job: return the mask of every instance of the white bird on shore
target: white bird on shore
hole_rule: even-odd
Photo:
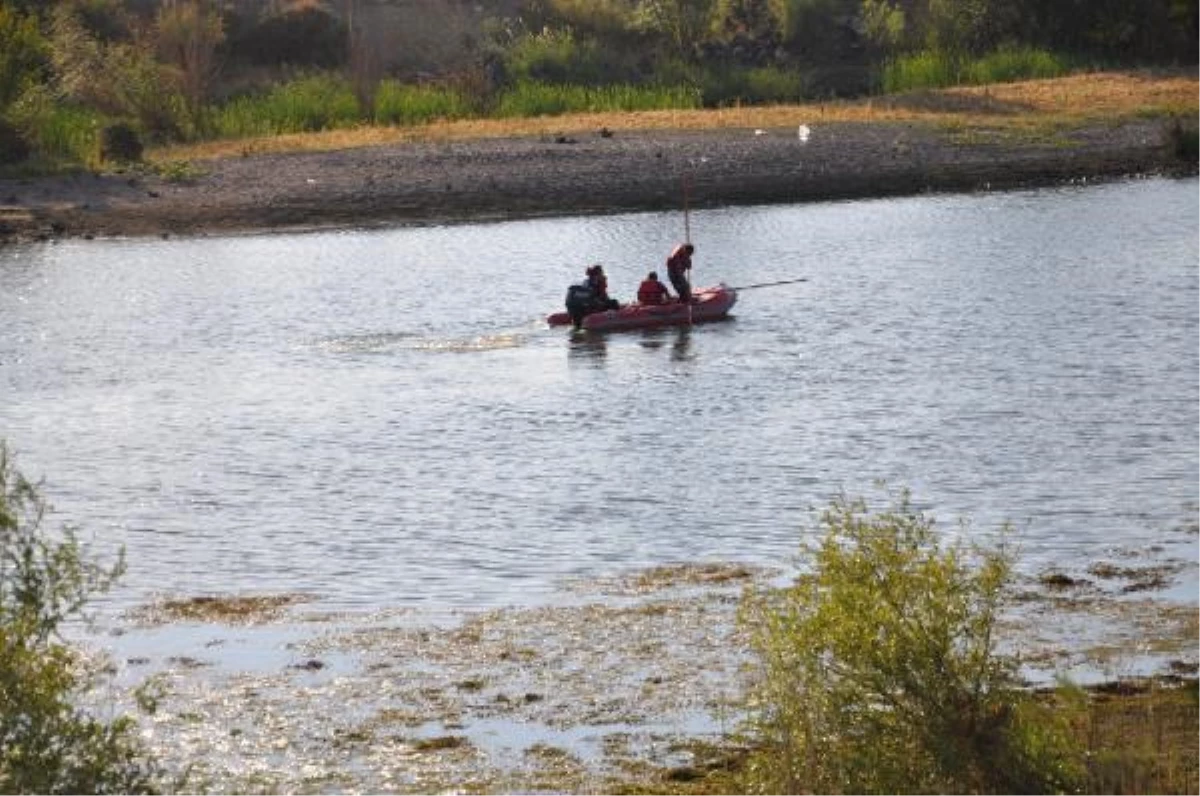
[[[807,143],[810,136],[810,128],[805,124],[800,124],[798,128],[798,138],[801,143]]]

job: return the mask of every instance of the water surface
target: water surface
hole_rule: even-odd
[[[658,268],[683,231],[681,213],[661,213],[331,233],[43,244],[0,250],[0,429],[28,476],[44,476],[56,523],[68,521],[102,549],[125,545],[130,571],[105,605],[118,612],[164,595],[307,592],[329,609],[498,607],[550,600],[562,580],[667,563],[729,561],[787,566],[816,509],[838,494],[876,495],[876,481],[906,488],[952,532],[961,516],[981,539],[1009,521],[1020,544],[1022,570],[1082,573],[1098,561],[1187,563],[1170,588],[1194,601],[1198,475],[1198,181],[1152,180],[1023,192],[692,212],[696,283],[752,284],[805,276],[807,283],[744,291],[730,321],[688,329],[576,337],[541,323],[591,261],[605,263],[614,295],[628,301],[647,269]]]

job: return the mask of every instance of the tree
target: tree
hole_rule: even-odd
[[[112,42],[101,40],[84,25],[77,12],[68,3],[53,9],[50,25],[50,39],[54,78],[47,90],[54,102],[84,107],[108,117],[136,122],[143,134],[160,139],[182,138],[186,131],[194,130],[195,116],[190,117],[179,88],[179,74],[156,60],[152,43],[143,37],[130,41]]]
[[[106,568],[90,560],[69,528],[53,539],[42,527],[47,507],[37,487],[13,468],[6,445],[0,441],[0,793],[87,793],[155,791],[159,772],[141,748],[132,719],[124,717],[106,725],[72,705],[72,699],[88,682],[77,670],[75,653],[59,638],[58,630],[65,621],[84,616],[84,606],[94,594],[107,590],[123,572],[123,558]]]
[[[643,0],[636,13],[642,29],[662,37],[668,42],[674,54],[686,60],[694,59],[699,46],[707,36],[713,15],[715,0]]]
[[[36,16],[23,13],[5,2],[0,2],[0,113],[32,85],[43,82],[47,79],[49,70],[49,47],[41,32]]]
[[[204,0],[170,0],[159,9],[155,26],[158,55],[177,70],[181,89],[194,121],[199,119],[202,109],[209,98],[211,86],[218,73],[216,54],[219,46],[225,38],[220,14]]]
[[[884,53],[893,53],[899,50],[904,40],[906,29],[906,18],[903,8],[887,0],[862,0],[861,12],[864,34],[868,41]]]
[[[760,664],[760,680],[752,695],[751,730],[762,752],[751,765],[753,789],[771,793],[1050,792],[1072,789],[1082,775],[1081,759],[1069,742],[1067,723],[1019,688],[1016,659],[997,653],[995,629],[1012,570],[1012,556],[1002,548],[982,549],[943,543],[930,519],[913,510],[905,494],[892,510],[873,515],[862,501],[836,500],[821,518],[826,531],[819,543],[805,546],[812,570],[783,592],[751,596],[744,615]]]

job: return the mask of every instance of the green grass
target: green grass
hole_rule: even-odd
[[[374,119],[377,124],[390,125],[418,125],[440,120],[450,120],[468,118],[473,115],[471,104],[461,93],[449,88],[406,84],[393,80],[386,80],[379,85],[375,98]]]
[[[703,103],[707,107],[715,107],[735,105],[753,105],[798,102],[807,96],[807,83],[802,73],[794,69],[783,69],[776,67],[761,67],[748,69],[730,69],[708,70],[702,78]]]
[[[219,109],[215,115],[215,129],[218,137],[236,138],[327,130],[353,126],[363,121],[358,101],[350,85],[346,80],[328,75],[315,75],[280,85],[264,95],[237,98]]]
[[[689,87],[658,87],[623,85],[600,86],[560,85],[524,80],[502,94],[497,105],[496,115],[503,118],[544,116],[583,112],[603,112],[684,109],[701,107],[699,92]]]
[[[1023,48],[1003,48],[974,59],[964,57],[949,53],[929,50],[889,60],[882,69],[881,86],[885,94],[941,88],[957,85],[978,85],[1057,77],[1067,74],[1070,70],[1070,65],[1066,58],[1044,50],[1027,47]]]

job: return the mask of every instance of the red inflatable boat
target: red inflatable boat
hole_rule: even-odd
[[[616,310],[605,310],[586,315],[581,328],[593,331],[615,331],[695,324],[725,318],[737,300],[737,290],[722,283],[718,285],[693,290],[693,302],[689,305],[676,302],[658,305],[647,305],[633,303]],[[566,312],[558,312],[548,316],[546,320],[550,326],[563,326],[572,324],[570,315]]]

